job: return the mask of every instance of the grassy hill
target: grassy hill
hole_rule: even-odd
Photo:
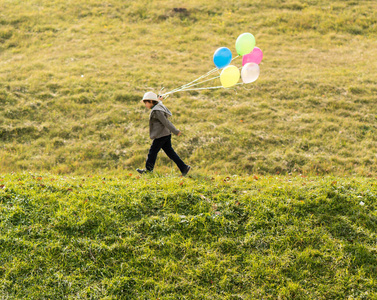
[[[176,176],[148,176],[140,178],[132,174],[105,177],[93,175],[70,177],[35,173],[1,175],[0,184],[0,299],[373,299],[377,299],[376,204],[377,186],[375,180],[363,177],[345,178],[334,177],[276,176],[213,177],[195,176],[191,178],[180,178]]]
[[[260,79],[254,84],[234,89],[205,92],[179,93],[164,102],[174,112],[173,121],[185,135],[174,140],[177,152],[197,170],[205,172],[234,173],[256,173],[353,174],[374,176],[376,171],[376,134],[377,50],[377,3],[373,1],[206,1],[98,1],[92,0],[78,1],[46,0],[14,1],[2,0],[0,15],[0,168],[4,172],[27,170],[83,174],[94,171],[117,173],[143,166],[149,145],[147,111],[137,102],[146,90],[159,91],[162,86],[169,90],[196,78],[213,68],[212,57],[214,51],[221,46],[229,47],[235,55],[234,43],[240,33],[251,32],[256,36],[257,44],[264,52]],[[163,172],[177,171],[162,154],[156,170]]]
[[[0,299],[377,299],[376,199],[377,67],[377,1],[218,1],[149,1],[125,1],[1,0],[0,5]],[[229,47],[235,55],[235,39],[243,32],[252,32],[264,54],[260,77],[256,83],[235,88],[210,91],[178,93],[163,101],[173,113],[173,122],[184,134],[173,138],[174,147],[185,161],[194,167],[188,178],[177,177],[177,169],[164,154],[160,155],[155,174],[138,177],[133,170],[144,165],[150,142],[148,135],[148,112],[139,102],[145,91],[171,90],[213,69],[212,54],[219,46]],[[240,58],[234,64],[241,66]]]

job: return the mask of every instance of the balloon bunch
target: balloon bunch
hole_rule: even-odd
[[[192,81],[177,88],[163,94],[161,96],[167,96],[171,94],[183,91],[202,90],[209,89],[228,88],[237,85],[251,83],[258,79],[260,72],[259,65],[263,58],[263,52],[257,47],[255,47],[255,37],[250,33],[242,33],[237,39],[235,45],[238,56],[233,58],[231,50],[225,47],[218,48],[213,55],[213,61],[216,67],[207,73]],[[221,86],[207,87],[196,87],[200,85],[218,78],[220,78]],[[238,68],[230,63],[238,57],[242,57],[242,67]],[[204,79],[216,72],[220,72],[220,75],[209,79]],[[239,83],[240,78],[243,80]]]

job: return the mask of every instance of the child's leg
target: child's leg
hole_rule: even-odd
[[[149,171],[153,171],[154,167],[157,157],[157,155],[165,141],[164,138],[157,138],[159,139],[154,139],[151,146],[147,157],[146,164],[146,169]]]
[[[169,158],[174,161],[182,173],[186,171],[188,166],[182,161],[178,155],[174,150],[172,147],[171,140],[171,135],[169,135],[169,137],[162,147],[162,148]]]

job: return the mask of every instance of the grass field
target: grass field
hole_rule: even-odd
[[[360,177],[350,178],[286,176],[206,177],[179,178],[175,176],[157,175],[139,178],[133,174],[122,177],[77,176],[71,177],[32,173],[2,175],[0,194],[0,292],[3,299],[377,299],[376,199],[377,185],[375,180]]]
[[[257,44],[264,52],[260,79],[253,85],[226,90],[175,94],[164,102],[173,113],[173,122],[185,135],[173,141],[179,154],[198,171],[240,174],[249,173],[270,174],[295,172],[309,174],[376,174],[376,111],[377,51],[377,3],[373,1],[200,1],[113,1],[14,1],[2,0],[0,14],[0,168],[4,171],[28,170],[83,174],[96,170],[118,173],[143,166],[150,141],[148,137],[148,113],[138,101],[146,90],[159,91],[162,86],[169,90],[196,78],[214,67],[212,60],[213,52],[220,46],[229,47],[235,55],[234,43],[238,35],[250,31],[256,36]],[[157,168],[164,173],[173,169],[163,154]],[[176,8],[186,8],[186,12],[177,12]]]
[[[293,1],[289,0],[189,1],[0,0],[0,300],[7,299],[377,299],[377,181],[377,124],[377,1]],[[177,93],[163,102],[173,113],[173,122],[184,134],[173,138],[173,145],[184,161],[194,167],[189,177],[178,177],[178,169],[161,153],[154,173],[140,178],[133,169],[143,167],[150,142],[148,135],[148,112],[139,102],[145,91],[171,90],[213,69],[212,54],[219,47],[229,47],[235,55],[234,41],[242,32],[252,32],[264,54],[260,77],[256,83],[235,88],[210,91]]]

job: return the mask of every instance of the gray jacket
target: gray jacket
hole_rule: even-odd
[[[172,133],[176,135],[180,132],[167,118],[172,115],[168,108],[163,105],[162,102],[160,102],[154,106],[151,111],[149,120],[150,138],[155,139],[169,135]]]

